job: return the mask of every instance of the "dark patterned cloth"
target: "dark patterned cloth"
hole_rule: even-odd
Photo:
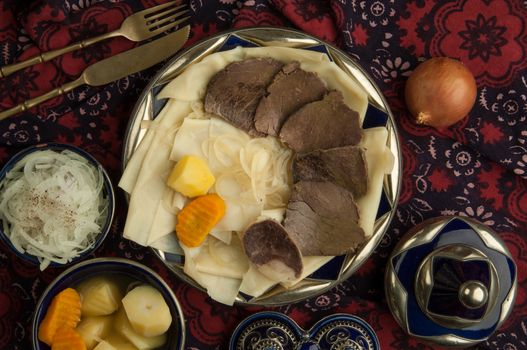
[[[527,349],[527,6],[527,0],[452,0],[446,1],[276,0],[190,0],[192,32],[188,45],[222,30],[257,25],[292,26],[337,45],[358,61],[382,89],[396,118],[403,152],[403,183],[396,217],[382,243],[363,267],[348,280],[324,294],[299,303],[278,308],[306,329],[328,314],[345,311],[363,318],[377,331],[383,349],[431,349],[435,347],[407,336],[390,314],[383,296],[383,274],[387,258],[402,234],[424,219],[446,214],[464,215],[479,220],[496,230],[507,244],[518,266],[519,289],[515,307],[509,319],[493,337],[475,348],[482,349]],[[120,175],[122,141],[129,115],[138,95],[155,71],[156,67],[102,87],[82,87],[11,119],[0,122],[0,162],[4,163],[16,152],[32,144],[53,141],[78,145],[94,155],[109,171],[116,184]],[[61,47],[78,40],[116,29],[124,18],[137,11],[158,4],[153,0],[122,1],[116,0],[52,0],[44,1],[0,0],[0,65],[27,59],[39,52]],[[478,86],[477,102],[469,117],[445,131],[415,125],[409,116],[403,98],[404,81],[420,60],[434,56],[449,56],[461,59],[476,77]],[[261,308],[229,307],[214,302],[203,293],[180,281],[148,250],[123,239],[121,235],[126,213],[126,203],[120,192],[117,212],[109,238],[94,256],[120,256],[136,260],[154,268],[171,284],[182,304],[187,322],[187,349],[225,349],[231,332],[240,320]],[[51,267],[41,273],[38,268],[21,261],[4,246],[0,244],[0,349],[29,349],[32,312],[46,285],[63,270]],[[87,65],[135,46],[124,38],[116,38],[24,70],[0,81],[0,111],[29,99],[75,78]]]

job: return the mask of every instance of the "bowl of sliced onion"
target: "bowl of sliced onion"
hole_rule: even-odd
[[[5,243],[22,259],[38,265],[42,271],[49,266],[62,266],[81,260],[101,245],[109,231],[115,210],[114,190],[108,175],[100,163],[88,153],[74,146],[54,143],[49,143],[30,147],[19,152],[6,163],[0,172],[0,239]]]

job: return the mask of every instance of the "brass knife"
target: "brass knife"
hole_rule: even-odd
[[[78,79],[67,83],[45,94],[29,100],[10,109],[0,112],[0,121],[15,114],[25,111],[47,100],[61,95],[85,84],[92,86],[101,86],[145,69],[150,67],[168,58],[177,52],[184,44],[187,41],[190,30],[190,26],[188,25],[180,29],[161,38],[140,46],[118,54],[95,63],[86,68]]]

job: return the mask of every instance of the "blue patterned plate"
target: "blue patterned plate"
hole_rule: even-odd
[[[174,57],[151,81],[138,100],[130,119],[124,145],[123,156],[123,170],[144,136],[144,130],[140,130],[142,121],[154,120],[167,101],[166,99],[157,99],[156,96],[162,89],[188,66],[215,52],[229,50],[236,47],[275,46],[291,47],[324,53],[348,75],[349,79],[359,84],[368,94],[368,106],[362,128],[385,127],[388,131],[387,146],[395,157],[395,164],[391,172],[385,176],[381,198],[379,203],[373,235],[369,239],[356,253],[336,257],[292,288],[286,289],[279,285],[257,298],[239,293],[236,303],[256,305],[276,305],[294,302],[320,294],[346,279],[364,263],[381,240],[394,215],[399,193],[401,176],[401,152],[394,120],[387,103],[379,89],[358,63],[341,51],[318,39],[301,32],[289,29],[258,27],[231,31],[206,39]],[[202,289],[197,283],[183,272],[184,256],[176,255],[154,250],[162,260],[177,276],[196,287]]]
[[[347,314],[336,314],[326,317],[319,321],[308,331],[303,330],[290,318],[280,313],[274,312],[261,312],[252,315],[241,322],[235,330],[230,341],[229,350],[336,350],[379,350],[380,346],[376,335],[372,328],[364,321],[358,317]]]

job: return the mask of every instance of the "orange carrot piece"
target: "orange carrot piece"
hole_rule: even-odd
[[[51,346],[52,344],[53,338],[58,328],[63,327],[75,328],[80,321],[81,309],[81,301],[79,293],[74,288],[66,288],[54,297],[48,309],[44,318],[39,327],[38,338],[43,342]]]
[[[67,326],[64,326],[57,329],[54,336],[52,341],[51,350],[87,350],[86,345],[82,337],[79,332],[74,329]]]
[[[225,203],[222,198],[215,194],[210,194],[198,197],[188,204],[179,212],[177,216],[176,233],[179,240],[188,247],[196,247],[202,244],[202,243],[211,230],[225,214]]]

